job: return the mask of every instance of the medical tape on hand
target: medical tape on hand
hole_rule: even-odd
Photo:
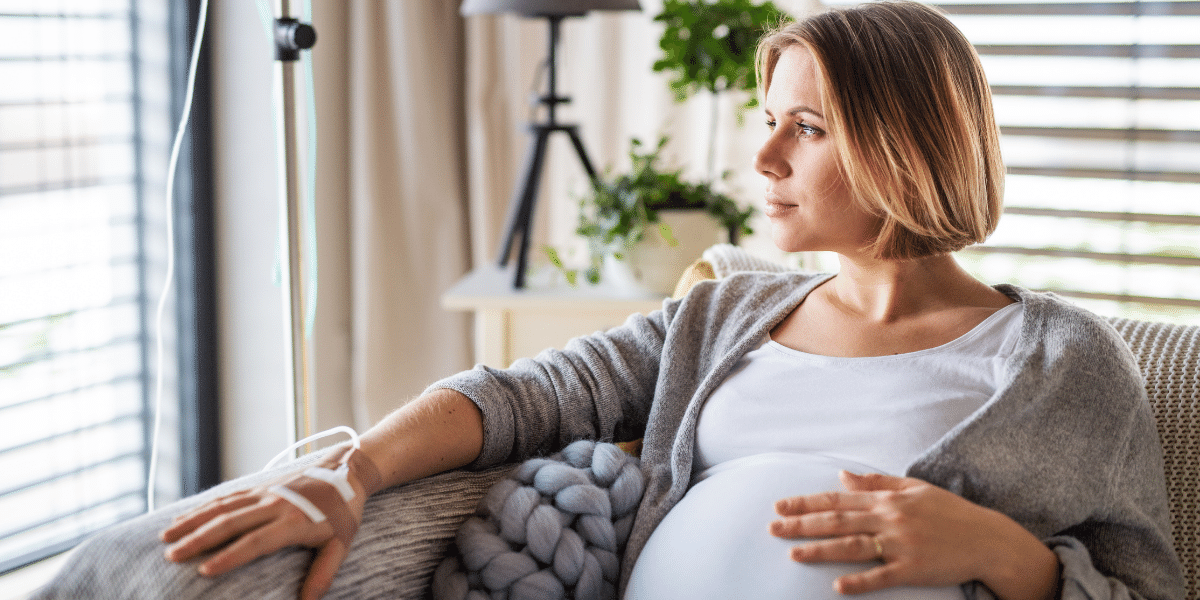
[[[373,462],[356,448],[349,448],[337,462],[338,466],[336,470],[318,466],[309,468],[281,484],[268,489],[298,508],[315,523],[329,522],[335,535],[348,549],[359,525],[358,521],[352,514],[349,503],[357,495],[348,480],[351,469],[368,494],[378,489],[382,479]]]
[[[349,470],[348,465],[343,464],[336,470],[332,470],[322,467],[311,467],[302,472],[305,476],[324,481],[335,487],[340,494],[344,501],[348,502],[355,497],[355,493],[348,480]]]
[[[269,491],[278,495],[295,506],[303,512],[315,523],[319,524],[326,520],[325,514],[318,508],[303,496],[282,485],[276,485],[268,488]]]

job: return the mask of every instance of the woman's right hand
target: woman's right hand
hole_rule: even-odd
[[[159,535],[162,541],[169,544],[164,557],[174,562],[185,562],[207,551],[218,550],[199,565],[198,571],[202,576],[215,577],[285,547],[296,545],[317,549],[316,555],[301,588],[300,600],[317,600],[330,588],[335,574],[348,554],[349,546],[348,536],[334,528],[335,519],[328,518],[317,524],[297,507],[270,489],[296,477],[292,475],[278,481],[218,498],[175,518],[170,526]],[[352,470],[348,479],[356,494],[347,504],[349,515],[342,516],[354,522],[341,524],[355,530],[361,522],[365,500],[369,492]]]

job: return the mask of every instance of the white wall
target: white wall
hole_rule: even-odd
[[[287,443],[285,400],[285,364],[281,292],[273,283],[272,271],[275,260],[278,220],[272,99],[273,63],[272,50],[254,2],[239,0],[219,0],[211,4],[209,44],[212,57],[217,266],[222,446],[222,474],[227,478],[258,470]]]

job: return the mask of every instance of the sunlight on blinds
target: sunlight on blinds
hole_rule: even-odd
[[[165,3],[100,0],[7,0],[0,8],[0,131],[0,474],[0,573],[69,547],[91,532],[143,511],[146,470],[147,291],[155,279],[159,252],[147,247],[161,240],[160,228],[148,225],[162,211],[151,205],[159,199],[169,124],[169,70]]]

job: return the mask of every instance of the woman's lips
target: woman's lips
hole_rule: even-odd
[[[768,218],[776,218],[782,216],[791,211],[797,208],[796,204],[785,202],[776,197],[767,197],[764,213]]]

